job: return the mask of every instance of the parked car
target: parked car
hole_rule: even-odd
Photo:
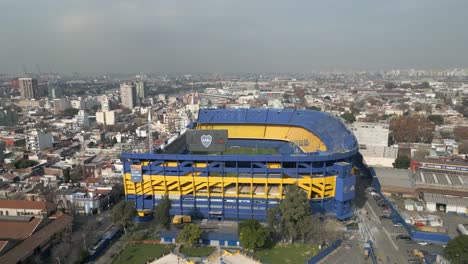
[[[394,227],[403,227],[403,224],[401,223],[396,223],[395,222]]]
[[[383,214],[385,215],[380,215],[380,217],[378,218],[383,219],[391,219],[390,215],[387,215]]]
[[[411,240],[411,236],[410,236],[406,234],[400,234],[396,236],[397,241],[399,239],[407,240]]]
[[[424,246],[430,245],[430,243],[423,241],[422,242],[418,242],[419,245]]]
[[[384,200],[379,200],[378,202],[377,200],[377,205],[382,206],[386,206],[386,204]]]

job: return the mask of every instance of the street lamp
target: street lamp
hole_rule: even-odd
[[[58,260],[58,264],[61,264],[61,261],[59,257],[55,258]]]

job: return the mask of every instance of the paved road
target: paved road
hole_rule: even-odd
[[[401,250],[395,239],[397,234],[400,234],[399,229],[396,233],[395,230],[391,229],[389,225],[393,226],[391,220],[383,219],[379,219],[381,212],[373,198],[368,199],[364,207],[366,214],[362,209],[361,211],[363,224],[370,233],[370,237],[374,244],[377,258],[381,260],[382,263],[408,263],[408,258],[406,252]]]

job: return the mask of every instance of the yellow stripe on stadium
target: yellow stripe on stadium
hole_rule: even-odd
[[[320,198],[335,197],[336,176],[318,177],[313,177],[305,176],[301,178],[265,178],[243,177],[217,177],[213,176],[207,177],[202,177],[190,174],[183,176],[144,175],[141,183],[132,183],[130,174],[124,174],[124,181],[125,189],[127,195],[162,195],[166,194],[173,195],[183,195],[229,197],[261,198],[266,199],[271,198],[284,199],[284,188],[288,185],[296,184],[307,192],[309,199]]]

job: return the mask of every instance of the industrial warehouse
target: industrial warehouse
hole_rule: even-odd
[[[141,220],[150,218],[154,207],[160,200],[162,196],[167,194],[172,201],[171,214],[197,216],[215,220],[255,218],[264,221],[267,217],[267,210],[281,202],[285,194],[285,186],[296,184],[307,193],[313,211],[334,215],[339,219],[346,219],[353,215],[356,178],[352,170],[358,149],[358,145],[355,137],[338,118],[324,112],[299,110],[246,109],[205,109],[200,111],[197,122],[190,125],[188,129],[162,146],[152,154],[122,153],[124,165],[124,182],[126,198],[134,201]]]

